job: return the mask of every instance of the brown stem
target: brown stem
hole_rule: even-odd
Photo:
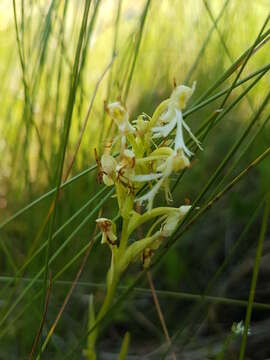
[[[34,356],[42,331],[46,318],[49,302],[52,286],[52,274],[50,271],[49,276],[49,285],[47,290],[46,297],[42,319],[40,324],[39,329],[35,337],[31,351],[30,355],[29,356],[29,360],[32,360]]]
[[[171,341],[166,324],[160,305],[157,295],[152,279],[151,273],[148,270],[147,275],[147,277],[150,288],[152,293],[153,299],[158,315],[166,340],[169,346],[171,346]],[[174,352],[172,352],[171,355],[173,360],[177,360],[176,356]]]
[[[151,273],[149,271],[145,274],[147,274],[148,283],[152,293],[153,299],[156,309],[166,340],[169,346],[171,345],[171,341],[166,324],[161,308],[159,302],[158,298],[152,279]],[[137,229],[138,234],[140,238],[143,238],[143,232],[141,227],[139,226]],[[136,206],[136,210],[139,214],[141,212],[141,208],[137,201]],[[172,352],[172,360],[176,360],[176,356],[174,352]]]
[[[87,260],[89,256],[91,250],[94,243],[93,240],[97,230],[97,226],[96,226],[89,242],[89,245],[87,250],[83,258],[79,269],[75,277],[62,305],[57,315],[55,320],[52,325],[50,329],[43,345],[41,351],[42,353],[45,349],[49,340],[53,333],[58,323],[67,304],[78,281],[85,266]],[[99,216],[101,215],[101,211],[100,210]]]

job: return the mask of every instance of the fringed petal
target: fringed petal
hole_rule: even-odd
[[[149,211],[152,209],[155,196],[156,196],[162,184],[164,179],[162,178],[153,186],[151,190],[141,197],[134,200],[140,203],[138,204],[141,204],[145,202],[147,202],[147,210]]]
[[[177,122],[177,127],[175,141],[175,150],[182,148],[186,155],[190,157],[190,156],[194,154],[187,148],[184,142],[183,131],[182,127],[183,123],[183,120],[182,113],[180,110],[176,110]]]

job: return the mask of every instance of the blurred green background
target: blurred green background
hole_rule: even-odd
[[[61,192],[54,230],[58,229],[101,189],[96,180],[96,172],[86,171],[95,164],[94,149],[101,155],[106,143],[115,137],[115,129],[104,111],[104,101],[112,101],[120,97],[125,102],[133,120],[142,112],[151,115],[158,104],[170,95],[174,81],[191,85],[196,80],[198,85],[189,105],[190,108],[255,40],[269,11],[269,0],[189,1],[172,0],[152,1],[104,0],[91,2],[80,55],[80,68],[74,101],[63,172],[69,179],[85,171],[84,175],[75,180]],[[2,0],[0,6],[0,210],[0,223],[34,200],[56,186],[63,137],[74,76],[74,66],[86,1],[62,1]],[[270,178],[270,161],[268,157],[200,219],[163,258],[159,266],[152,271],[156,288],[170,293],[161,293],[159,297],[169,331],[173,336],[185,324],[189,325],[193,322],[201,326],[198,336],[183,349],[186,359],[214,359],[233,323],[245,318],[245,307],[232,304],[209,303],[204,320],[187,317],[194,304],[194,300],[179,298],[181,292],[202,294],[211,278],[231,249],[269,188]],[[45,254],[44,248],[18,276],[22,279],[16,283],[10,281],[27,260],[48,238],[47,216],[53,197],[47,197],[0,229],[1,308],[3,316],[44,264]],[[191,168],[174,192],[174,205],[181,206],[187,198],[192,202],[241,134],[269,91],[269,74],[266,74],[230,112],[211,131],[203,143],[204,150],[197,154]],[[97,245],[89,256],[86,266],[50,342],[44,358],[61,358],[75,346],[87,329],[88,295],[94,291],[97,301],[102,298],[104,281],[109,259],[109,251]],[[153,352],[164,339],[150,292],[135,292],[118,311],[114,322],[104,333],[101,358],[114,359],[125,330],[129,329],[132,334],[130,353],[136,356]],[[38,328],[42,311],[42,298],[30,302],[43,285],[42,275],[14,308],[0,329],[0,359],[24,358],[30,353],[33,340]],[[260,207],[243,241],[215,285],[211,295],[247,300],[248,296],[255,251],[260,231],[262,212]],[[252,321],[254,331],[248,343],[247,359],[263,359],[270,356],[269,337],[269,310],[254,309]],[[44,331],[48,331],[59,310],[83,258],[78,257],[59,277],[52,289],[51,299]],[[95,226],[96,213],[70,241],[51,266],[52,275],[58,274],[88,243]],[[270,145],[270,130],[267,122],[233,170],[224,180],[225,185]],[[255,301],[270,303],[269,274],[269,230],[266,237]],[[99,202],[98,197],[52,240],[51,254],[55,253],[74,230]],[[266,41],[249,60],[244,69],[241,79],[269,64],[269,45]],[[219,108],[222,100],[217,99],[187,118],[194,133],[210,115]],[[114,199],[110,199],[103,205],[103,214],[113,217],[117,212]],[[135,265],[123,280],[123,286],[130,284],[140,267]],[[251,82],[233,90],[228,102],[232,103]],[[237,340],[230,345],[228,359],[237,359]],[[253,129],[253,135],[269,114],[268,105]],[[215,92],[227,88],[234,80],[234,75],[223,83]],[[74,358],[81,358],[85,343],[80,343]],[[216,180],[215,185],[227,174],[229,164]],[[180,348],[183,337],[179,336],[175,342]],[[139,285],[150,289],[146,282]],[[154,352],[152,358],[162,358]],[[92,103],[91,111],[88,118],[87,113]],[[80,148],[76,149],[81,136]],[[210,193],[218,190],[214,186]]]

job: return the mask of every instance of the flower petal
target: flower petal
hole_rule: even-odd
[[[157,134],[161,137],[167,137],[171,131],[175,128],[176,124],[176,119],[174,116],[169,123],[167,125],[155,127],[152,128],[152,132]]]
[[[155,197],[159,190],[162,184],[164,179],[162,177],[152,188],[151,190],[141,197],[134,200],[137,201],[141,204],[144,202],[147,202],[147,210],[151,210],[153,206],[153,202]]]
[[[176,111],[177,121],[177,126],[175,142],[175,150],[177,150],[181,147],[188,157],[189,156],[193,155],[193,154],[186,146],[184,142],[183,132],[182,127],[183,120],[182,113],[180,110],[174,110]]]
[[[183,127],[186,129],[192,139],[197,145],[200,149],[201,150],[203,150],[202,146],[201,148],[201,143],[199,141],[191,131],[191,130],[184,120],[182,120]]]
[[[163,175],[162,173],[149,173],[151,174],[146,174],[136,175],[132,176],[131,180],[139,182],[143,182],[155,180],[160,178],[164,176]]]

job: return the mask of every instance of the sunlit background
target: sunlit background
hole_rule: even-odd
[[[91,2],[88,24],[83,42],[83,57],[73,111],[63,173],[70,179],[95,164],[94,149],[101,155],[107,143],[114,139],[115,128],[104,110],[104,103],[121,98],[134,120],[141,111],[151,115],[159,102],[169,96],[174,83],[197,84],[190,106],[254,43],[270,8],[269,0],[155,1],[102,0]],[[55,186],[73,71],[85,4],[83,0],[63,1],[1,0],[0,8],[0,223]],[[268,158],[200,221],[163,260],[154,277],[158,289],[179,292],[202,293],[210,278],[241,232],[270,183],[270,164]],[[270,79],[267,73],[212,132],[203,144],[204,151],[199,153],[190,172],[174,194],[175,204],[181,204],[188,198],[191,202],[230,149],[269,91]],[[45,220],[52,200],[47,198],[34,208],[24,213],[1,230],[0,266],[3,287],[7,278],[13,276],[48,236]],[[77,342],[82,328],[87,326],[87,301],[89,293],[93,291],[102,297],[102,288],[92,288],[90,283],[103,283],[109,254],[99,247],[89,261],[81,279],[86,285],[77,286],[60,325],[56,329],[50,350],[58,358]],[[135,293],[122,312],[116,316],[116,324],[109,329],[104,344],[105,352],[117,352],[119,336],[127,326],[135,335],[131,344],[131,353],[138,354],[154,351],[162,341],[163,336],[150,294]],[[7,326],[0,334],[0,358],[21,358],[29,353],[39,323],[41,300],[37,300],[22,316],[15,318],[23,308],[22,303],[14,309]],[[252,267],[248,261],[253,258],[261,220],[258,218],[254,223],[243,251],[248,257],[241,257],[241,250],[231,261],[215,292],[231,298],[248,299],[249,283]],[[208,334],[214,349],[219,335],[221,344],[233,321],[239,321],[245,317],[245,308],[215,305],[209,306],[209,315],[203,326],[207,328],[194,346],[194,354],[186,359],[207,359],[204,350],[210,346],[204,339]],[[57,227],[69,219],[99,188],[94,173],[87,173],[64,191],[59,204]],[[193,302],[163,295],[160,299],[171,334],[176,332],[186,311]],[[87,242],[95,225],[93,218],[82,231],[78,233],[52,267],[53,274],[59,272]],[[239,163],[237,174],[270,144],[269,124],[264,129]],[[270,45],[266,43],[251,56],[241,76],[241,80],[269,63]],[[48,321],[53,322],[69,288],[63,283],[54,287]],[[212,112],[219,108],[221,101],[217,100],[187,118],[194,132]],[[24,272],[25,278],[30,278],[40,270],[45,255],[41,252]],[[54,252],[70,234],[79,220],[75,219],[52,243]],[[58,278],[67,282],[73,280],[80,263],[79,258]],[[258,301],[269,302],[269,285],[261,282]],[[249,82],[234,90],[230,97],[230,103],[247,88]],[[255,319],[268,321],[261,331],[269,326],[269,309],[264,313],[258,312]],[[103,213],[116,215],[114,200],[109,200]],[[23,301],[25,305],[40,287],[37,282]],[[12,300],[26,287],[23,281],[11,295]],[[130,283],[137,269],[133,269],[126,277],[125,284]],[[230,77],[215,91],[222,90],[232,83]],[[264,356],[270,356],[270,347],[266,348]],[[269,276],[269,266],[262,273]],[[92,209],[85,208],[85,215]],[[78,357],[82,355],[82,344]]]
[[[1,180],[10,182],[11,178],[13,186],[24,188],[26,177],[33,186],[46,185],[53,174],[54,169],[51,164],[56,155],[67,102],[70,78],[84,6],[83,1],[68,1],[64,9],[64,1],[44,2],[24,1],[24,22],[21,21],[21,4],[17,0],[17,12],[20,40],[23,45],[24,63],[24,75],[31,102],[30,115],[25,107],[23,79],[15,33],[13,9],[9,1],[2,1],[0,16],[1,30],[0,44],[1,60],[0,64],[1,84],[0,130],[1,166]],[[203,53],[196,66],[194,62],[214,23],[202,0],[190,2],[174,1],[153,2],[149,9],[126,103],[130,112],[135,116],[142,110],[151,113],[158,101],[168,95],[173,85],[173,78],[179,83],[186,81],[189,85],[197,79],[196,97],[204,90],[242,54],[259,31],[269,5],[269,1],[229,1],[222,13],[217,30],[213,30]],[[92,4],[93,32],[89,35],[87,50],[74,110],[68,150],[68,154],[73,153],[96,84],[104,70],[111,60],[114,49],[117,54],[112,66],[112,75],[108,73],[100,84],[74,168],[83,169],[93,158],[93,150],[100,142],[112,137],[112,133],[106,134],[110,121],[106,118],[103,126],[103,102],[125,94],[125,83],[132,65],[145,1],[122,1],[121,13],[117,24],[118,1],[100,1],[96,9]],[[250,103],[255,106],[259,101],[258,93],[265,87],[265,79],[250,96],[250,102],[243,102],[239,110],[247,118],[252,112]],[[264,64],[269,50],[266,45],[249,63],[245,71],[246,75]],[[222,1],[211,1],[211,13],[216,19],[224,6]],[[197,122],[201,121],[200,114],[196,114]],[[111,80],[112,87],[108,92],[108,84]],[[45,17],[51,12],[50,19]]]

